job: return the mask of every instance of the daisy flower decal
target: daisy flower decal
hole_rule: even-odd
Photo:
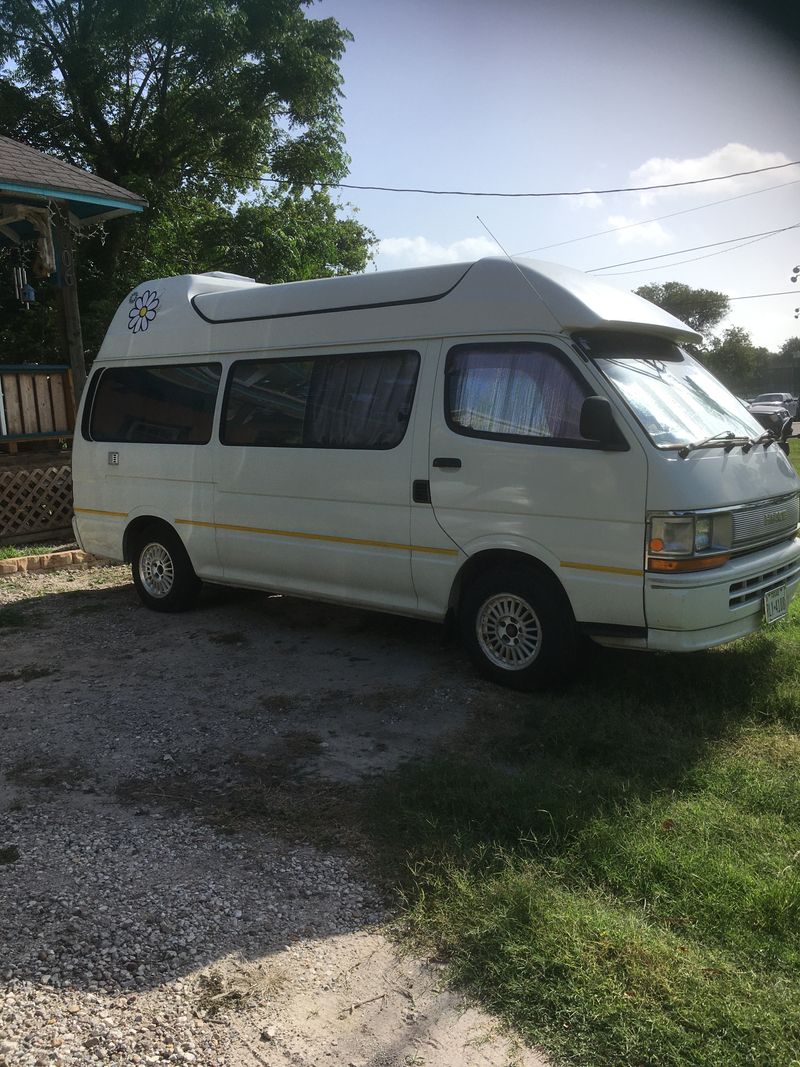
[[[136,295],[131,299],[132,307],[129,313],[129,319],[128,328],[135,333],[145,331],[154,319],[160,302],[156,291],[147,290],[141,295]]]

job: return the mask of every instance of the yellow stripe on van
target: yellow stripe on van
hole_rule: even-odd
[[[128,516],[128,512],[121,512],[98,509],[76,507],[72,510],[76,513],[100,515],[125,518]]]
[[[430,547],[330,535],[262,528],[230,524],[206,522],[197,520],[175,519],[175,525],[186,525],[251,533],[262,535],[284,537],[317,541],[375,547],[395,550],[452,556],[458,555],[458,549]]]
[[[641,569],[634,569],[600,565],[586,563],[567,561],[560,561],[560,567],[566,568],[586,570],[606,573],[610,573],[637,576],[643,576],[645,570]]]

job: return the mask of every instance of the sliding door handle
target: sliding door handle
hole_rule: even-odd
[[[432,460],[432,465],[434,468],[449,469],[460,469],[462,465],[460,458],[448,457],[438,457]]]

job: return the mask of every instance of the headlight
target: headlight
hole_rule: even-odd
[[[704,552],[711,549],[713,541],[713,527],[712,520],[706,517],[702,518],[698,517],[695,521],[694,528],[694,552]]]
[[[728,561],[732,538],[732,516],[728,513],[709,514],[655,515],[649,519],[647,553],[648,569],[662,571],[680,571],[706,569],[721,565]]]

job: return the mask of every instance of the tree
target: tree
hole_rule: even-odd
[[[800,337],[791,337],[785,341],[778,351],[778,355],[783,358],[784,362],[789,362],[793,360],[800,360]]]
[[[348,161],[342,146],[338,63],[351,36],[332,19],[310,20],[302,13],[303,0],[142,0],[137,4],[121,4],[113,0],[5,0],[0,10],[0,59],[6,63],[0,83],[0,122],[9,134],[143,194],[157,210],[178,189],[229,200],[255,183],[266,168],[294,183],[335,180],[345,174]]]
[[[706,289],[696,289],[679,282],[666,282],[661,285],[655,284],[643,286],[635,290],[636,294],[652,302],[684,322],[697,332],[706,335],[724,319],[730,310],[728,297],[723,293]]]
[[[81,297],[87,353],[96,348],[105,314],[131,286],[145,278],[187,269],[238,269],[241,264],[266,270],[268,281],[365,268],[374,240],[372,233],[352,219],[344,219],[326,192],[307,193],[311,185],[340,180],[348,166],[341,126],[339,61],[351,36],[333,19],[308,19],[303,10],[310,0],[143,0],[135,6],[108,0],[4,0],[0,8],[0,131],[145,196],[151,205],[145,217],[113,219],[102,232],[81,240]],[[266,171],[282,182],[272,195],[260,196],[255,205],[240,203],[243,195],[252,196]],[[47,331],[37,320],[26,329],[34,337],[44,337]],[[262,223],[275,232],[255,232]]]
[[[374,239],[354,218],[341,218],[327,194],[317,191],[301,197],[285,193],[263,193],[253,201],[241,204],[234,213],[223,206],[194,199],[183,205],[181,211],[163,216],[149,236],[149,248],[134,259],[139,270],[143,259],[150,276],[211,270],[223,263],[229,271],[272,283],[359,272],[365,269]],[[131,277],[131,285],[142,279]]]
[[[746,394],[759,380],[764,373],[771,355],[768,349],[753,344],[748,332],[740,327],[730,327],[724,331],[721,337],[715,337],[700,356],[705,366],[730,388],[733,392]]]

